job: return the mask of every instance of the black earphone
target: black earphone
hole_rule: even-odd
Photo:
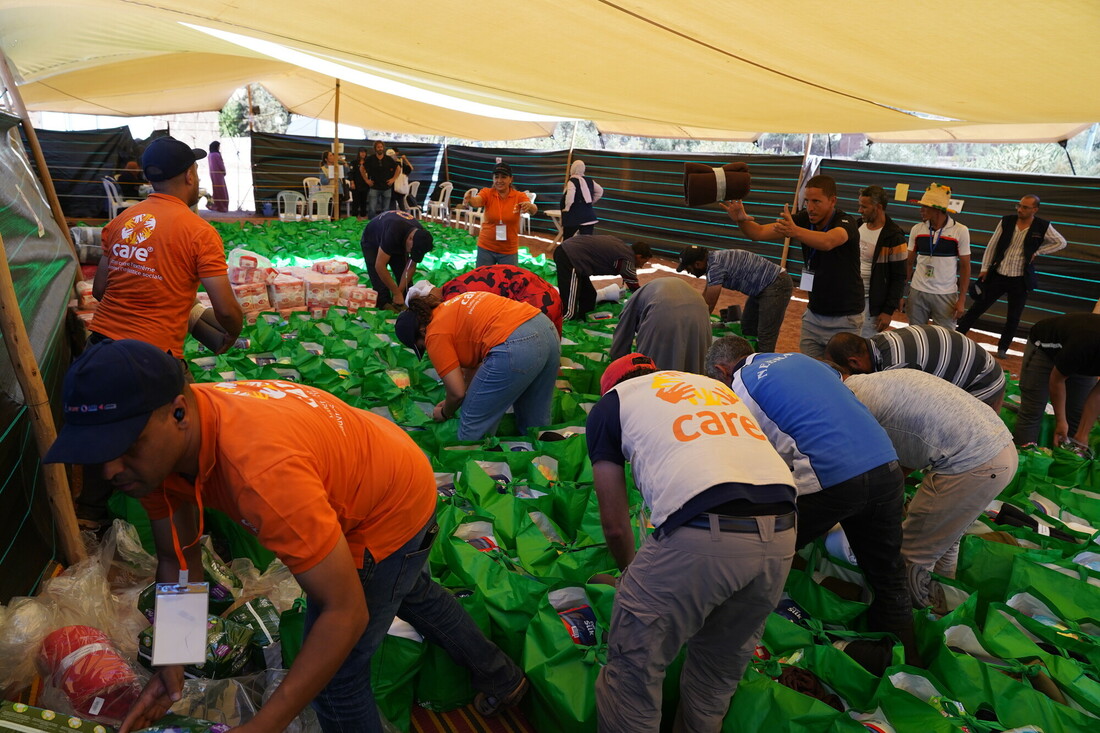
[[[185,414],[184,408],[178,408],[174,410],[173,415],[174,418],[177,422],[182,420],[184,418]]]

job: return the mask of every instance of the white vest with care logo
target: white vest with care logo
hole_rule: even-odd
[[[672,371],[660,371],[626,380],[613,388],[619,396],[623,454],[630,461],[635,481],[652,513],[652,523],[659,527],[666,518],[693,497],[718,484],[732,482],[756,485],[778,484],[795,486],[790,470],[769,442],[744,404],[730,388],[717,381],[701,375]]]

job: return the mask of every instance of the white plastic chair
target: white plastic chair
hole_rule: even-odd
[[[456,220],[456,227],[466,226],[468,233],[473,235],[475,230],[475,226],[481,227],[484,208],[482,207],[475,208],[471,207],[461,209],[457,209]],[[471,196],[478,194],[478,189],[472,188],[467,191]]]
[[[116,180],[111,176],[104,176],[102,179],[104,187],[108,200],[110,218],[113,219],[124,209],[141,202],[134,200],[126,200],[122,199]]]
[[[521,216],[519,227],[519,233],[530,235],[531,233],[531,214],[524,212]],[[537,195],[530,191],[523,191],[527,196],[529,201],[533,204]]]
[[[307,200],[302,194],[291,190],[282,190],[277,195],[277,208],[280,221],[300,221],[306,209]]]
[[[421,205],[409,206],[407,202],[411,199],[415,200],[418,192],[421,181],[414,181],[410,183],[408,194],[403,197],[400,208],[405,211],[413,214],[418,220],[422,215],[422,210]]]
[[[453,187],[453,183],[449,181],[440,184],[437,199],[428,201],[428,217],[434,219],[438,218],[443,223],[449,225],[450,221],[450,216],[449,199],[451,195]]]
[[[332,204],[333,196],[331,191],[316,191],[308,197],[306,204],[306,219],[313,221],[327,221],[332,219],[330,211]]]
[[[320,177],[305,177],[302,182],[304,194],[306,198],[320,189]]]

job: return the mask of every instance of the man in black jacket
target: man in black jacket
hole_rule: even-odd
[[[861,217],[858,223],[860,242],[860,269],[864,284],[866,301],[863,325],[860,335],[867,338],[888,328],[903,292],[905,281],[905,264],[907,256],[907,237],[900,227],[884,212],[890,198],[880,186],[873,185],[860,190],[858,211]]]
[[[1034,261],[1038,255],[1055,252],[1066,247],[1067,241],[1049,222],[1036,216],[1040,203],[1039,196],[1031,194],[1023,197],[1016,208],[1017,214],[1003,217],[993,232],[984,254],[979,276],[980,292],[972,307],[958,320],[957,331],[965,334],[991,305],[1007,293],[1008,303],[1004,325],[998,344],[997,358],[1004,359],[1017,331],[1029,291],[1037,286],[1037,277]]]

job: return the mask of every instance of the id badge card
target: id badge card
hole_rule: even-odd
[[[206,661],[207,623],[209,584],[204,582],[180,585],[175,583],[160,583],[156,584],[154,629],[152,647],[152,666],[202,664]]]
[[[811,292],[813,287],[814,273],[812,270],[805,269],[802,273],[799,286],[800,289],[807,292]]]
[[[496,241],[507,241],[507,232],[506,225],[502,223],[496,224],[495,237]]]
[[[928,279],[934,277],[935,271],[933,264],[926,264],[925,267],[925,275]]]

